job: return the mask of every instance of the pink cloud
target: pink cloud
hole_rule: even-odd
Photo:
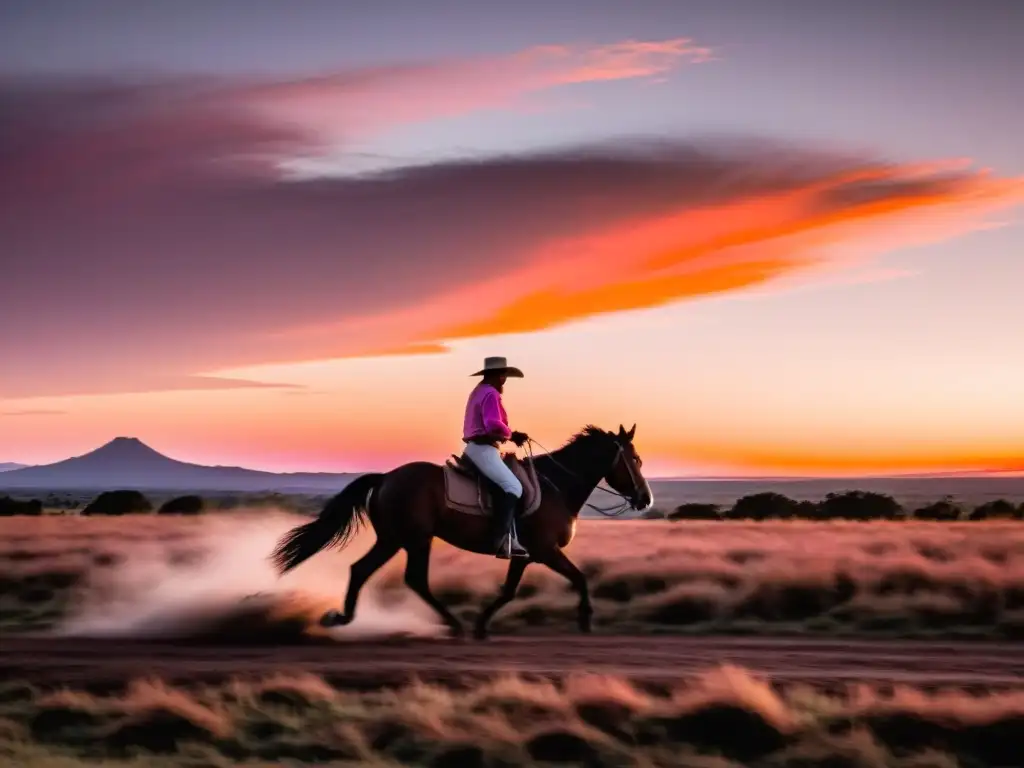
[[[397,124],[466,113],[477,109],[510,107],[523,95],[571,84],[644,78],[659,79],[686,64],[710,61],[712,49],[696,45],[686,37],[659,41],[627,41],[593,47],[560,45],[540,46],[503,56],[439,61],[380,68],[279,83],[257,85],[236,91],[235,98],[263,120],[305,130],[332,141],[379,131]]]
[[[557,83],[575,83],[648,77],[659,79],[678,67],[681,62],[696,63],[706,63],[713,60],[713,53],[710,48],[696,45],[688,37],[661,41],[627,41],[600,47],[584,52],[575,52],[575,57],[583,59],[578,65],[558,77]]]

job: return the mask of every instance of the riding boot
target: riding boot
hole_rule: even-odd
[[[512,536],[512,526],[520,499],[513,494],[503,493],[500,499],[500,503],[495,510],[495,522],[497,526],[495,546],[496,556],[503,559],[511,557],[519,557],[529,555],[519,543],[517,537]]]

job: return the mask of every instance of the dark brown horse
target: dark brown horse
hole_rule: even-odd
[[[354,619],[358,593],[370,576],[404,548],[408,556],[404,582],[442,617],[455,637],[464,634],[461,622],[430,592],[428,574],[432,541],[435,536],[463,550],[494,556],[493,529],[490,517],[469,515],[447,507],[442,466],[427,462],[410,462],[386,473],[361,475],[327,503],[317,519],[293,529],[279,543],[272,556],[281,574],[330,545],[343,546],[368,516],[377,538],[369,552],[353,564],[342,613],[330,611],[321,619],[324,626],[347,625]],[[602,479],[636,510],[647,509],[653,502],[652,492],[641,472],[642,462],[633,445],[636,426],[627,431],[620,425],[618,434],[589,425],[558,450],[532,457],[542,485],[542,503],[536,511],[516,523],[519,540],[530,556],[511,558],[505,582],[497,598],[485,607],[475,623],[475,637],[486,638],[488,623],[496,612],[513,599],[525,569],[530,562],[539,562],[569,580],[579,595],[578,622],[581,631],[590,632],[592,612],[586,578],[563,552],[574,536],[578,514]]]

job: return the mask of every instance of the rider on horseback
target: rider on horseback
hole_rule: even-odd
[[[501,397],[505,381],[509,377],[523,378],[523,372],[508,365],[505,357],[487,357],[484,362],[484,368],[471,375],[483,377],[482,381],[471,391],[465,411],[463,439],[466,444],[464,454],[482,474],[495,483],[501,491],[496,497],[495,518],[497,526],[495,546],[497,555],[522,556],[527,554],[512,532],[512,523],[523,492],[522,484],[501,458],[498,446],[509,440],[520,447],[529,439],[525,433],[510,430]]]

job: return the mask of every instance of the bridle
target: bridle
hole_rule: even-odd
[[[626,461],[624,455],[624,446],[616,437],[615,442],[617,451],[612,463],[612,469],[621,460],[624,464],[630,477],[633,488],[631,495],[623,494],[612,488],[602,488],[599,483],[595,488],[620,497],[625,500],[621,505],[603,508],[586,501],[584,505],[607,517],[616,517],[620,516],[629,510],[640,495],[640,484],[636,474],[630,462]],[[543,450],[554,464],[564,471],[582,482],[586,482],[578,473],[570,469],[552,457],[552,452],[536,441],[531,438],[527,438],[527,454],[532,467],[536,470],[532,448],[534,443]],[[557,489],[557,485],[548,477],[540,475]]]

